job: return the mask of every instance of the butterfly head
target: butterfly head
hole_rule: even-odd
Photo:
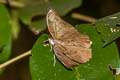
[[[50,44],[50,45],[54,46],[55,44],[53,39],[51,38],[48,39],[48,40]]]

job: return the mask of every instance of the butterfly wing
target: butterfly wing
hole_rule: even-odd
[[[61,19],[53,9],[52,9],[48,12],[47,17],[47,23],[48,29],[50,33],[54,39],[60,39],[67,40],[68,39],[70,41],[74,41],[78,43],[84,47],[90,48],[89,47],[91,46],[91,42],[88,36],[86,35],[81,34],[70,24]]]
[[[54,52],[56,56],[61,62],[63,64],[65,64],[63,65],[69,69],[72,69],[73,66],[77,66],[79,62],[80,63],[85,63],[89,61],[92,57],[91,53],[91,49],[87,49],[82,47],[70,46],[56,45],[55,45],[53,49],[54,49]]]
[[[78,64],[78,63],[70,58],[71,57],[66,56],[66,53],[69,52],[65,50],[67,49],[63,46],[61,45],[55,45],[53,49],[54,49],[54,52],[56,56],[61,62],[63,64],[65,64],[63,65],[69,69],[72,69],[72,66],[77,66]]]
[[[92,54],[91,49],[81,47],[75,46],[66,46],[68,45],[64,46],[65,47],[67,52],[66,55],[69,57],[73,60],[79,63],[85,63],[89,61],[92,57],[92,56],[91,52]]]
[[[48,13],[46,18],[47,22],[48,29],[53,38],[59,38],[63,36],[64,35],[65,35],[70,31],[74,29],[72,25],[69,24],[60,18],[60,16],[58,16],[56,12],[52,9],[48,12]]]

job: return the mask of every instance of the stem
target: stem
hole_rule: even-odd
[[[74,18],[78,19],[92,23],[96,21],[96,19],[82,14],[76,13],[72,13],[71,17],[72,16]]]
[[[2,64],[0,64],[0,69],[1,69],[17,61],[18,60],[19,60],[27,56],[31,55],[31,50],[28,51],[18,56],[7,61]]]

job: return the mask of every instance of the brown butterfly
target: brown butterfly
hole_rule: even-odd
[[[50,38],[48,39],[49,43],[52,47],[54,51],[55,55],[64,65],[66,67],[69,69],[72,69],[73,66],[76,66],[80,64],[78,63],[85,63],[91,59],[92,57],[92,53],[90,47],[92,43],[91,42],[88,36],[86,35],[80,34],[73,26],[61,19],[53,9],[52,9],[48,12],[47,17],[47,23],[48,29],[53,38],[54,39]]]

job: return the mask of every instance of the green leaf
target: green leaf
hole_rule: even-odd
[[[102,38],[105,42],[104,46],[105,45],[106,45],[113,41],[119,37],[120,37],[120,12],[115,14],[114,14],[100,19],[95,22],[94,24],[100,24],[95,27],[99,30],[100,33],[101,31],[102,37],[101,35]],[[107,32],[109,29],[109,33],[106,35],[105,34],[106,32],[107,29]],[[105,31],[104,29],[100,29],[100,28],[104,27],[102,28],[106,27],[106,29]],[[107,37],[103,37],[105,36],[106,36]]]
[[[47,1],[27,1],[30,3],[25,4],[25,7],[21,8],[19,11],[19,16],[20,18],[23,22],[24,23],[28,25],[32,24],[33,25],[38,25],[38,22],[39,21],[39,23],[41,23],[45,25],[45,20],[43,23],[43,20],[39,20],[37,21],[33,23],[32,23],[31,19],[36,16],[44,16],[45,18],[46,13],[47,15],[48,10],[52,9],[52,8],[56,10],[59,14],[60,15],[64,15],[66,14],[73,9],[79,7],[81,5],[82,1],[83,0],[71,0],[73,1],[65,0],[49,0]],[[46,26],[39,26],[39,29],[43,28],[42,29]],[[33,26],[29,29],[32,29],[32,27],[35,28],[37,27],[35,26]],[[39,18],[42,19],[44,18]],[[37,28],[38,30],[38,27]]]
[[[96,24],[100,24],[108,26],[115,26],[115,25],[120,23],[120,12],[114,14],[113,15],[107,16],[103,18],[99,19],[94,23]]]
[[[4,5],[0,3],[0,11],[1,9],[0,16],[0,48],[2,48],[2,50],[0,54],[0,63],[4,62],[4,61],[8,60],[9,57],[11,53],[11,44],[12,40],[11,42],[12,36],[11,30],[13,30],[11,28],[9,16],[7,10]]]
[[[95,24],[96,29],[101,36],[102,41],[104,41],[105,42],[103,46],[105,46],[112,42],[120,36],[120,33],[119,32],[111,32],[111,28],[113,31],[115,30],[119,30],[118,29],[116,29],[120,27],[115,27],[117,28],[113,27],[109,28],[108,26],[105,26],[97,24],[96,26]]]
[[[84,64],[80,64],[79,66],[75,67],[74,66],[72,70],[67,70],[57,59],[56,64],[57,65],[53,66],[54,60],[54,56],[53,58],[54,53],[51,51],[50,50],[50,46],[43,47],[43,41],[48,39],[51,36],[46,34],[41,35],[37,41],[32,49],[32,53],[33,53],[32,57],[30,57],[30,69],[32,77],[32,80],[113,80],[114,78],[112,74],[108,69],[108,64],[111,64],[112,66],[116,66],[118,62],[119,59],[118,52],[116,45],[114,42],[110,44],[110,45],[103,48],[103,46],[102,48],[103,42],[101,40],[99,33],[98,33],[93,25],[89,24],[81,24],[78,28],[77,26],[78,31],[85,34],[88,34],[93,43],[91,49],[92,47],[92,53],[93,57],[92,58],[89,62]]]

